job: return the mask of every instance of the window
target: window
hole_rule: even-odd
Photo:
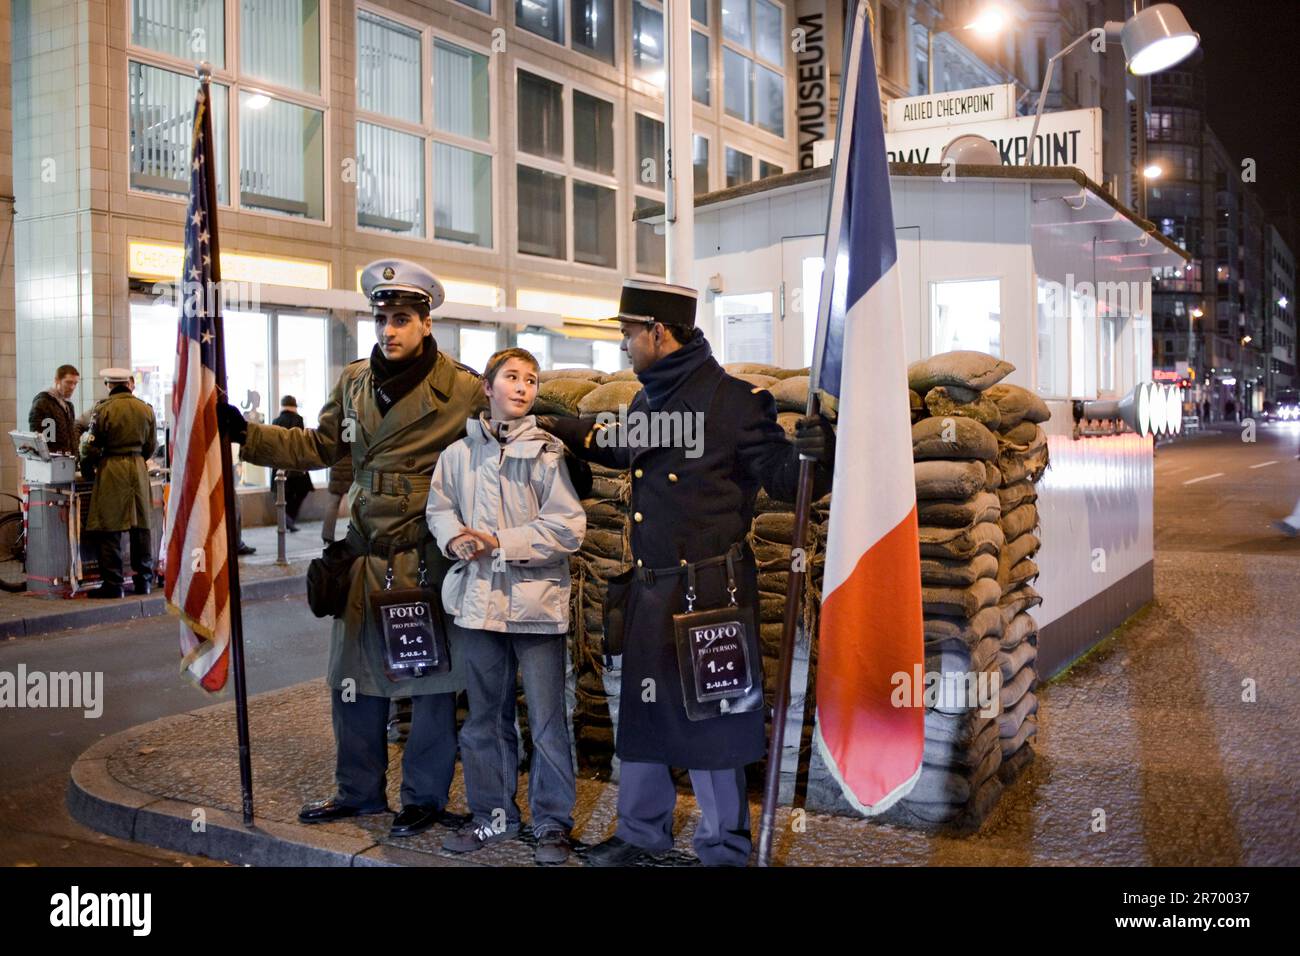
[[[560,44],[564,43],[562,16],[562,0],[516,0],[515,9],[517,26]]]
[[[728,0],[723,12],[723,77],[724,109],[729,114],[780,136],[784,135],[785,96],[783,9],[769,0]]]
[[[648,185],[660,191],[664,188],[662,167],[665,154],[665,135],[664,126],[661,121],[638,113],[636,117],[636,139],[638,159],[636,177],[637,185]]]
[[[661,277],[666,274],[666,240],[661,228],[643,220],[637,220],[635,227],[636,237],[636,271]],[[636,208],[638,212],[659,204],[657,200],[644,196],[636,196]]]
[[[1116,388],[1116,375],[1118,336],[1118,318],[1114,316],[1103,316],[1101,320],[1100,363],[1100,378],[1099,389],[1113,392]],[[1172,353],[1173,348],[1172,340],[1165,340],[1165,353]]]
[[[758,179],[762,180],[769,177],[783,174],[783,167],[760,159],[758,167]]]
[[[459,331],[459,361],[481,373],[486,367],[488,361],[497,350],[497,332],[493,329],[485,329],[462,327]]]
[[[418,124],[422,122],[421,92],[423,85],[421,55],[421,36],[419,32],[362,10],[357,13],[357,105],[359,109]]]
[[[457,0],[461,3],[490,16],[492,12],[491,5],[491,0]]]
[[[693,134],[693,168],[694,192],[696,196],[703,195],[709,191],[709,140],[702,135]]]
[[[709,22],[708,14],[709,0],[691,0],[691,13],[692,19],[706,26]]]
[[[490,156],[437,141],[434,145],[434,233],[436,238],[488,248],[493,245],[492,224],[492,160]]]
[[[956,350],[972,350],[1000,357],[1000,281],[996,279],[981,280],[956,280],[931,283],[931,353],[935,354]]]
[[[572,11],[572,45],[576,49],[612,65],[615,61],[615,42],[613,0],[573,0]]]
[[[604,341],[592,341],[592,350],[591,367],[604,372],[613,373],[624,367],[620,343]]]
[[[551,369],[551,349],[552,335],[538,333],[519,333],[516,338],[516,347],[523,348],[532,354],[537,360],[542,370]]]
[[[1070,292],[1070,366],[1071,370],[1070,397],[1077,399],[1092,399],[1096,397],[1097,387],[1097,364],[1088,362],[1088,356],[1097,354],[1097,325],[1095,308],[1096,298],[1080,294],[1076,289]]]
[[[715,314],[722,337],[724,358],[722,363],[745,362],[768,363],[773,362],[772,307],[773,297],[771,292],[718,295],[714,298]]]
[[[571,90],[566,98],[564,85],[521,68],[517,70],[519,163],[516,173],[518,212],[518,252],[609,268],[617,268],[617,187],[614,158],[613,104],[577,90]],[[566,151],[565,122],[573,126],[571,154]]]
[[[205,60],[219,68],[225,66],[225,0],[132,0],[131,43],[176,58],[198,62]]]
[[[710,39],[706,34],[692,30],[691,37],[692,92],[693,100],[704,105],[711,104]]]
[[[188,197],[190,177],[191,146],[197,78],[131,61],[129,68],[130,184],[132,188]],[[217,168],[218,203],[228,204],[228,92],[225,86],[211,83],[214,157]]]
[[[320,0],[242,0],[242,14],[240,37],[241,68],[245,74],[283,87],[318,95],[321,91],[320,48]]]
[[[482,54],[437,38],[434,43],[434,107],[433,114],[434,128],[438,131],[483,141],[490,138],[490,104],[488,58]]]
[[[753,178],[752,156],[727,146],[725,153],[726,184],[728,188],[751,182]]]
[[[317,220],[324,220],[324,147],[325,127],[324,112],[242,90],[240,94],[240,201],[242,206]]]
[[[424,236],[424,169],[423,142],[420,137],[363,122],[357,122],[357,216],[359,225],[415,236]]]
[[[637,76],[661,88],[664,84],[665,43],[663,14],[659,9],[639,0],[632,1],[632,52],[634,69]]]

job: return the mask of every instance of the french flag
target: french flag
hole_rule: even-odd
[[[838,399],[838,435],[820,622],[815,745],[849,801],[862,814],[877,815],[906,795],[919,777],[924,747],[924,709],[890,705],[896,674],[912,676],[924,670],[919,544],[900,288],[881,107],[866,4],[859,2],[855,13],[844,76],[833,173],[813,386]]]

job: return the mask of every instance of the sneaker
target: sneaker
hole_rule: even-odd
[[[556,865],[565,863],[568,859],[570,854],[570,844],[566,833],[562,830],[553,828],[542,831],[537,837],[537,843],[534,853],[534,862],[543,865]]]
[[[497,831],[489,823],[475,823],[449,835],[442,843],[442,848],[450,852],[463,854],[475,852],[489,845],[516,838],[518,834],[518,824],[507,826],[503,831]]]

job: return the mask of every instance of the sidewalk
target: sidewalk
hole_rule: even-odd
[[[1156,555],[1156,603],[1054,683],[1042,689],[1037,759],[1007,793],[981,831],[969,837],[934,836],[860,820],[780,811],[774,857],[781,865],[1271,865],[1300,863],[1300,701],[1294,591],[1300,557],[1173,552]],[[258,696],[249,702],[258,824],[248,831],[241,824],[233,708],[229,702],[148,724],[105,739],[84,753],[73,767],[67,800],[74,818],[102,832],[191,854],[260,865],[531,865],[531,849],[515,840],[461,859],[441,851],[442,827],[403,841],[388,838],[388,816],[310,827],[295,823],[300,804],[332,793],[333,755],[327,695],[321,680]],[[579,780],[575,836],[590,845],[612,833],[617,790],[603,781]],[[678,801],[676,865],[691,861],[689,839],[698,816],[692,797],[683,793]],[[450,809],[465,812],[463,784],[458,770]],[[389,803],[398,806],[398,763],[394,746]],[[1244,679],[1254,680],[1259,702],[1242,701]],[[201,808],[206,829],[193,832]],[[758,803],[750,804],[756,834]]]
[[[0,592],[0,640],[41,635],[64,630],[167,614],[161,587],[155,587],[151,595],[140,597],[129,594],[118,600],[90,601],[82,593],[70,599],[49,598],[33,594]],[[256,554],[240,558],[241,593],[249,600],[304,594],[307,563],[322,552],[321,522],[300,524],[300,532],[287,535],[286,550],[287,566],[278,565],[276,528],[272,526],[244,528],[244,541],[256,549]]]

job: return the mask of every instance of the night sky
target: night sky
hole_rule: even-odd
[[[1296,252],[1300,211],[1300,93],[1300,1],[1286,0],[1175,0],[1201,38],[1206,76],[1208,122],[1238,162],[1248,157],[1258,160],[1256,186],[1277,227],[1288,239]]]

